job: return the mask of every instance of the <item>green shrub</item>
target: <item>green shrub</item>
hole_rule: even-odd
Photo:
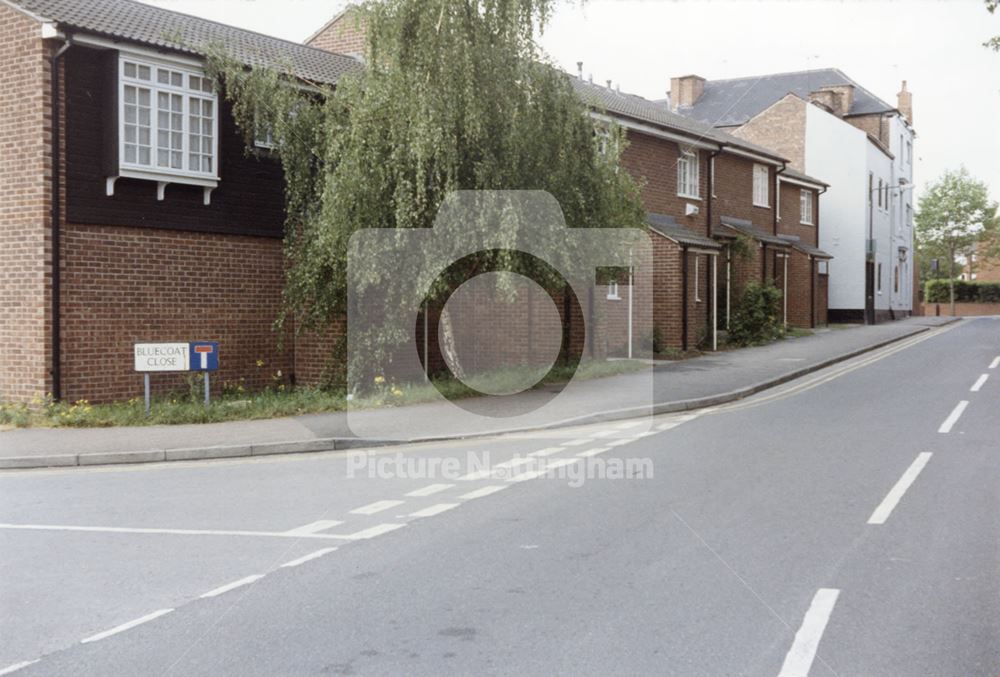
[[[1000,283],[989,282],[955,280],[955,302],[982,303],[995,303],[1000,302]],[[927,282],[925,288],[925,301],[929,303],[950,303],[949,279],[934,279]]]
[[[772,284],[762,284],[758,282],[750,282],[735,303],[730,320],[729,341],[733,344],[741,346],[760,344],[779,338],[784,334],[780,313],[781,292]]]

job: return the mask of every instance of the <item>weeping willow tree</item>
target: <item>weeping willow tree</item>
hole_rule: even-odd
[[[365,3],[353,9],[368,38],[363,67],[341,78],[335,87],[298,80],[289,70],[245,67],[217,50],[208,64],[232,102],[237,121],[249,138],[263,126],[271,132],[286,180],[286,251],[288,266],[284,311],[279,324],[293,318],[299,328],[320,329],[346,311],[346,253],[351,235],[362,228],[430,228],[445,197],[456,190],[544,190],[555,196],[570,227],[640,227],[643,217],[637,187],[626,172],[618,171],[618,158],[624,143],[620,129],[596,136],[594,122],[566,74],[549,63],[534,41],[553,9],[554,0],[379,0]],[[370,284],[385,284],[385,277],[396,275],[401,286],[408,282],[391,261],[371,260]],[[496,263],[485,260],[504,253],[484,252],[451,272],[460,279]],[[372,353],[382,353],[402,337],[372,337]],[[505,268],[531,267],[531,261],[506,261]],[[443,295],[452,284],[444,279],[435,293]]]

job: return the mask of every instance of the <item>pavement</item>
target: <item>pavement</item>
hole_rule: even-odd
[[[371,449],[140,465],[1,471],[0,489],[0,674],[33,677],[84,675],[483,675],[622,674],[882,677],[1000,675],[1000,521],[1000,461],[996,442],[1000,433],[1000,322],[985,317],[933,329],[728,404],[625,421],[607,421],[550,430]]]
[[[116,464],[237,457],[345,449],[425,440],[466,438],[523,430],[559,428],[578,424],[689,410],[734,401],[841,361],[956,320],[943,317],[914,317],[891,323],[826,330],[807,337],[788,339],[764,346],[715,353],[683,361],[658,363],[651,372],[580,381],[555,396],[551,388],[536,389],[505,398],[474,398],[460,401],[460,406],[477,414],[465,422],[456,422],[456,406],[448,402],[358,411],[338,412],[273,419],[210,424],[98,428],[41,428],[0,431],[0,468],[22,468]],[[518,414],[517,425],[511,425],[511,412]]]

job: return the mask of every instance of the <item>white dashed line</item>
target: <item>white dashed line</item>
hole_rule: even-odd
[[[602,438],[610,436],[617,432],[614,430],[601,430],[588,435],[592,438]]]
[[[994,359],[989,366],[990,369],[996,369],[999,365],[1000,367],[1000,356],[999,356],[995,358]]]
[[[922,452],[915,460],[889,492],[882,502],[872,514],[867,523],[877,525],[884,524],[906,491],[910,487],[929,460],[932,455],[930,452]]]
[[[219,587],[201,595],[200,598],[211,598],[223,594],[232,590],[252,583],[264,577],[263,574],[249,576]]]
[[[470,500],[484,497],[508,488],[509,485],[494,485],[481,488],[462,495],[459,498],[466,500]]]
[[[546,448],[533,452],[529,453],[528,456],[535,457],[543,457],[551,455],[565,450],[565,447],[561,446],[554,447],[550,447]]]
[[[982,374],[970,389],[970,392],[979,392],[982,387],[989,378],[989,374]]]
[[[612,447],[607,446],[603,447],[600,447],[584,451],[575,455],[578,457],[589,458],[609,451]]]
[[[383,500],[363,506],[359,508],[350,511],[351,514],[370,515],[378,513],[403,504],[405,502],[400,500]]]
[[[329,539],[343,538],[340,536],[316,533],[265,532],[238,530],[203,530],[181,529],[115,527],[35,524],[16,524],[0,523],[0,529],[62,531],[71,531],[109,533],[124,533],[170,535],[248,536],[253,537],[298,538]]]
[[[39,662],[42,659],[34,659],[36,660],[26,661],[14,664],[0,670],[0,676],[7,675]]]
[[[404,494],[409,497],[426,497],[453,487],[453,484],[433,484],[423,488]]]
[[[455,503],[440,503],[412,513],[408,516],[413,517],[431,517],[442,513],[457,507],[461,504]]]
[[[959,419],[970,402],[962,400],[958,404],[945,421],[941,425],[938,430],[939,433],[949,433],[954,425]]]
[[[304,535],[313,534],[344,523],[338,520],[319,520],[309,524],[289,530],[286,534],[293,535]]]
[[[495,464],[494,469],[502,469],[511,468],[526,464],[531,462],[531,459],[524,457],[516,457],[512,459],[504,462]]]
[[[373,538],[398,529],[403,528],[406,524],[385,523],[351,534],[345,537],[354,540],[360,540]]]
[[[81,644],[91,643],[125,631],[165,615],[175,610],[170,608],[168,609],[162,609],[142,617],[115,627],[109,630],[94,635],[81,640]]]
[[[588,437],[587,438],[583,438],[566,441],[562,443],[562,446],[578,446],[592,442],[592,438]]]
[[[778,677],[807,677],[815,657],[822,636],[840,592],[836,589],[820,589],[814,597],[801,626],[795,636],[794,642],[785,659]]]
[[[335,547],[325,548],[303,556],[299,558],[280,565],[280,568],[286,568],[295,567],[307,562],[318,558],[337,550],[336,546]]]
[[[626,438],[624,439],[620,439],[612,441],[605,443],[610,447],[615,447],[625,445],[636,440],[633,438]]]

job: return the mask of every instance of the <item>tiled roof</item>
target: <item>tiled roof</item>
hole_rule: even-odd
[[[835,258],[823,250],[801,242],[795,242],[792,247],[816,258],[827,259]]]
[[[719,127],[740,126],[791,92],[804,99],[812,92],[826,86],[849,84],[854,86],[853,103],[847,115],[858,115],[891,111],[896,109],[835,68],[823,69],[719,80],[706,80],[702,94],[692,106],[680,107],[677,112],[694,120]]]
[[[653,230],[670,239],[681,244],[717,249],[721,248],[720,244],[710,238],[701,235],[676,222],[673,216],[648,212],[646,216],[647,223]]]
[[[570,76],[575,89],[586,104],[593,108],[606,111],[611,115],[627,117],[638,121],[652,124],[690,137],[694,140],[702,140],[712,143],[733,146],[779,160],[785,160],[778,153],[687,117],[671,112],[666,104],[651,101],[636,95],[620,92],[605,86],[596,85],[578,77]]]
[[[723,226],[742,234],[770,245],[775,245],[785,247],[791,246],[792,242],[772,234],[754,225],[751,221],[727,216],[720,216],[720,222]]]
[[[787,177],[791,179],[795,179],[828,187],[829,184],[801,172],[795,170],[790,167],[786,167],[779,175],[779,177]]]
[[[222,45],[236,59],[248,65],[290,69],[296,76],[318,83],[334,84],[345,74],[362,66],[353,58],[208,20],[130,0],[7,0],[12,4],[45,20],[55,22],[63,30],[79,30],[121,40],[203,56],[212,45]]]

